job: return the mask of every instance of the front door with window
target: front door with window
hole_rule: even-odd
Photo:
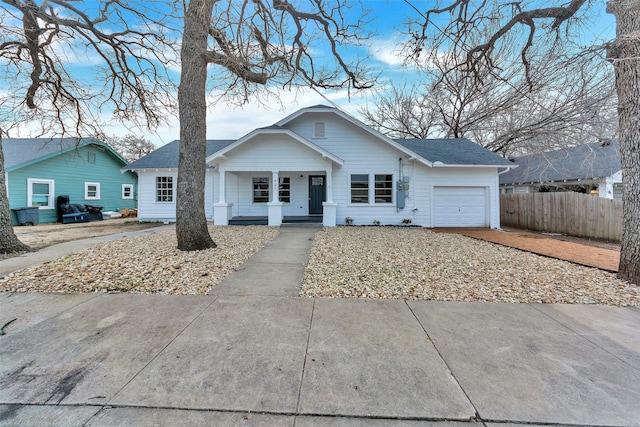
[[[322,203],[326,201],[325,184],[325,176],[318,176],[310,175],[309,178],[309,215],[322,215],[323,211]]]

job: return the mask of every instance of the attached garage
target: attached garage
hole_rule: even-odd
[[[433,202],[433,227],[489,227],[488,202],[488,187],[457,187],[441,186],[439,187],[434,187]]]
[[[291,114],[273,125],[253,130],[237,140],[207,140],[207,179],[204,190],[207,218],[219,226],[227,225],[235,217],[246,217],[247,222],[257,222],[277,226],[286,221],[315,221],[322,217],[323,226],[380,224],[385,225],[410,224],[423,227],[500,227],[499,174],[513,167],[512,162],[467,139],[390,139],[338,109],[324,106],[312,106]],[[173,141],[122,169],[139,173],[139,218],[146,220],[175,220],[176,201],[158,200],[158,178],[175,177],[179,164],[179,141]]]

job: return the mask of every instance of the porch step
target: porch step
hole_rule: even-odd
[[[268,225],[268,216],[237,216],[239,217],[234,217],[229,220],[229,225]]]
[[[229,225],[268,225],[268,216],[237,216],[229,219]],[[283,216],[283,224],[291,224],[314,223],[322,223],[324,217],[320,216]]]
[[[312,216],[284,216],[283,219],[283,223],[322,223],[324,218],[320,215],[314,215]]]

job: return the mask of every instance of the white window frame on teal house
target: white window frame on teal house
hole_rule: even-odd
[[[48,179],[27,178],[27,205],[30,207],[38,207],[41,209],[55,209],[54,193],[55,195],[55,181]],[[48,194],[40,193],[34,193],[33,188],[33,184],[44,184],[48,185]],[[42,204],[33,204],[36,203],[43,203],[43,201],[38,200],[41,198],[46,198],[46,205]],[[34,196],[36,200],[34,202]]]
[[[122,184],[122,199],[134,199],[134,188],[133,184]]]
[[[85,182],[84,185],[84,199],[87,200],[100,200],[101,197],[100,192],[100,183],[94,182]],[[95,187],[94,191],[89,187]],[[93,195],[90,194],[93,193]]]

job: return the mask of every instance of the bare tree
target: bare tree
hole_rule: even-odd
[[[180,141],[176,212],[178,247],[182,250],[200,250],[216,246],[207,230],[204,207],[205,155],[206,149],[207,65],[214,65],[215,80],[225,91],[228,96],[234,96],[241,102],[246,102],[258,89],[271,87],[290,88],[301,85],[322,88],[342,88],[359,89],[369,87],[370,83],[364,81],[365,70],[358,64],[349,64],[338,50],[348,45],[358,44],[362,39],[358,32],[361,25],[360,21],[351,23],[345,20],[345,16],[362,16],[362,13],[348,13],[350,1],[342,0],[323,2],[313,0],[291,3],[286,0],[274,0],[269,4],[262,0],[227,1],[191,0],[186,5],[181,53],[182,71],[179,89]],[[331,56],[323,58],[318,55],[320,48],[328,48]]]
[[[412,23],[413,35],[411,46],[414,57],[420,57],[426,42],[436,40],[460,53],[462,57],[455,68],[468,72],[481,80],[481,69],[496,70],[500,61],[495,55],[496,49],[508,34],[521,31],[523,35],[520,54],[526,77],[531,79],[531,54],[534,46],[556,46],[561,43],[570,44],[573,29],[580,24],[595,3],[584,0],[571,0],[557,5],[553,2],[547,2],[543,8],[525,1],[512,1],[507,3],[498,1],[451,0],[424,12],[414,5],[418,18]],[[607,11],[616,17],[616,39],[607,45],[607,55],[615,71],[615,83],[618,96],[619,134],[624,185],[623,192],[623,230],[621,256],[618,277],[640,285],[640,156],[640,45],[638,30],[640,26],[640,3],[636,0],[610,0],[607,4]],[[470,34],[475,34],[498,20],[499,28],[479,43],[468,44]],[[443,24],[440,19],[447,16],[451,17]]]
[[[167,3],[115,0],[86,3],[69,0],[0,0],[0,59],[3,94],[0,101],[0,126],[6,132],[22,127],[28,127],[32,132],[53,137],[57,135],[82,136],[101,134],[101,114],[106,112],[110,118],[122,120],[139,120],[150,127],[157,126],[173,103],[168,96],[172,88],[168,65],[176,55],[172,51],[173,41],[166,36],[172,31],[168,24],[174,22],[166,12]],[[6,190],[4,162],[0,161],[0,252],[9,253],[27,249],[16,237],[13,231]],[[154,8],[158,3],[162,10]]]
[[[106,142],[128,162],[130,163],[154,151],[157,147],[149,140],[143,137],[132,134],[128,134],[123,137],[116,137],[106,138]]]
[[[397,138],[466,137],[483,146],[506,157],[526,154],[613,137],[617,131],[617,124],[610,119],[616,117],[616,101],[613,77],[607,68],[608,64],[596,53],[579,53],[571,56],[555,50],[539,53],[530,65],[529,77],[526,76],[513,43],[504,43],[495,52],[501,59],[500,70],[479,69],[474,75],[456,67],[460,58],[454,51],[443,52],[434,48],[428,61],[422,61],[418,69],[422,82],[406,90],[394,89],[374,100],[372,108],[365,107],[360,110],[366,123],[389,136]]]

